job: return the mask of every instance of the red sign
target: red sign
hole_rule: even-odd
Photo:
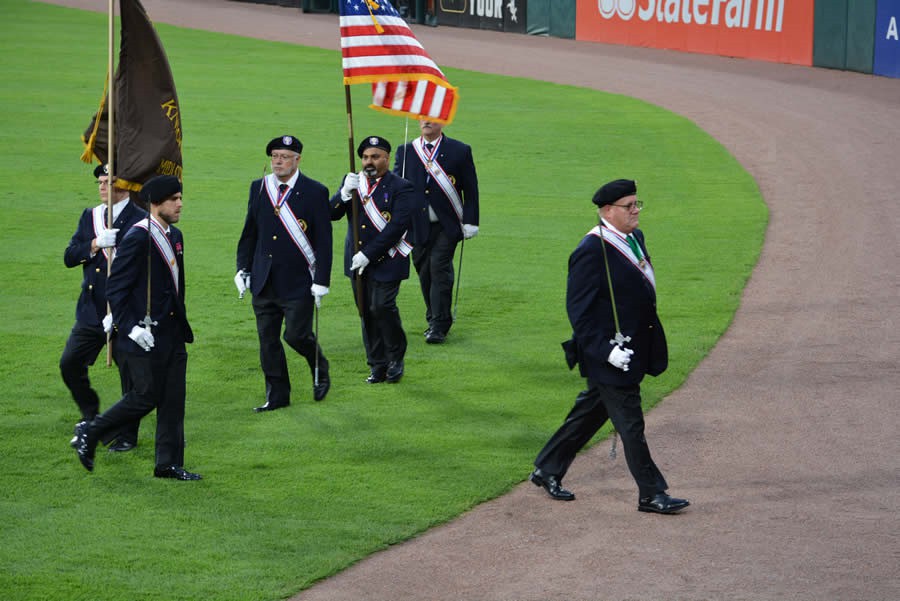
[[[577,0],[576,39],[580,40],[659,48],[806,65],[812,65],[814,14],[814,0]]]

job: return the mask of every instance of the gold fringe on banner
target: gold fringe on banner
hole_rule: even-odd
[[[94,121],[94,126],[91,135],[88,140],[81,139],[85,144],[85,150],[81,156],[81,160],[86,163],[92,163],[94,156],[94,147],[99,126],[108,96],[109,84],[109,70],[107,70],[104,86],[103,94],[101,99],[100,106],[96,114]]]

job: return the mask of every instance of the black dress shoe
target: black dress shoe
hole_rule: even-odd
[[[386,378],[386,367],[380,367],[376,368],[372,367],[370,371],[370,375],[366,378],[366,383],[371,384],[375,384],[384,382]]]
[[[274,404],[267,401],[264,405],[254,408],[253,411],[258,413],[261,412],[272,411],[283,408],[289,406],[289,404]]]
[[[117,440],[110,444],[107,451],[117,453],[127,452],[132,450],[136,448],[136,444],[129,441],[121,440]]]
[[[154,477],[161,478],[169,478],[184,481],[189,481],[200,480],[203,478],[200,474],[188,472],[180,466],[169,466],[161,467],[157,466],[154,470]]]
[[[401,359],[400,361],[391,361],[388,365],[385,377],[385,381],[389,383],[398,383],[404,374],[404,363]]]
[[[430,325],[425,331],[424,329],[423,335],[427,338],[432,331],[432,329]]]
[[[560,481],[555,476],[542,473],[540,469],[535,469],[528,478],[537,486],[543,487],[552,498],[565,501],[570,501],[575,499],[574,493],[562,487]]]
[[[89,436],[88,425],[84,422],[80,422],[76,427],[74,444],[72,445],[75,450],[82,465],[89,471],[93,471],[95,452],[97,444],[97,440]]]
[[[690,505],[688,500],[671,497],[663,491],[650,497],[644,497],[639,499],[638,510],[644,512],[651,512],[663,514],[674,514]]]
[[[328,373],[319,374],[318,384],[313,384],[313,395],[314,401],[320,401],[324,399],[330,388],[330,379]]]
[[[72,440],[71,438],[70,442],[70,446],[75,449],[80,433],[82,433],[85,426],[87,422],[83,420],[76,423],[74,427]]]
[[[429,330],[429,331],[425,338],[427,344],[440,344],[445,342],[446,338],[446,334],[435,330]]]

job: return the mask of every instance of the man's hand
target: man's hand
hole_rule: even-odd
[[[634,351],[631,349],[624,347],[614,346],[608,357],[608,362],[615,367],[627,372],[629,369],[629,364]]]
[[[136,324],[128,335],[129,339],[130,338],[143,349],[148,352],[154,347],[155,340],[151,332],[147,329]]]
[[[355,254],[352,258],[350,268],[352,272],[358,270],[358,275],[362,275],[365,268],[371,261],[360,251]]]
[[[239,270],[234,278],[234,282],[236,286],[239,293],[239,299],[243,298],[246,292],[250,287],[250,273],[243,270]]]
[[[108,248],[116,246],[116,237],[119,230],[118,228],[104,230],[96,237],[95,244],[97,248]]]
[[[317,308],[321,308],[321,298],[329,293],[329,287],[323,286],[316,284],[312,284],[311,289],[311,293],[315,300],[315,304]]]
[[[472,238],[478,234],[479,229],[478,225],[464,224],[462,226],[464,239],[468,239]]]
[[[102,323],[104,332],[108,334],[112,331],[113,323],[113,318],[111,313],[109,313],[103,318]]]
[[[341,193],[341,198],[343,202],[348,202],[352,197],[352,192],[358,189],[359,185],[359,173],[347,173],[340,191]]]

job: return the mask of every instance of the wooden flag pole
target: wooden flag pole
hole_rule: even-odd
[[[346,109],[348,120],[348,144],[350,171],[356,173],[355,159],[351,96],[349,84],[345,84],[345,93]],[[359,198],[358,191],[354,189],[351,199],[351,213],[353,237],[353,244],[351,258],[359,249]],[[360,316],[364,321],[364,295],[363,290],[364,282],[362,276],[357,272],[353,272],[356,305]]]
[[[108,70],[107,75],[109,79],[108,94],[108,158],[107,211],[107,228],[111,230],[114,222],[113,215],[113,209],[114,165],[115,161],[114,144],[114,90],[115,86],[114,55],[114,0],[108,0]],[[107,367],[112,365],[111,331],[106,333],[107,341],[107,356],[106,361]],[[110,251],[107,263],[107,279],[110,275],[112,262],[115,252],[115,246]],[[111,312],[107,301],[107,314]],[[98,122],[101,114],[97,114]]]

